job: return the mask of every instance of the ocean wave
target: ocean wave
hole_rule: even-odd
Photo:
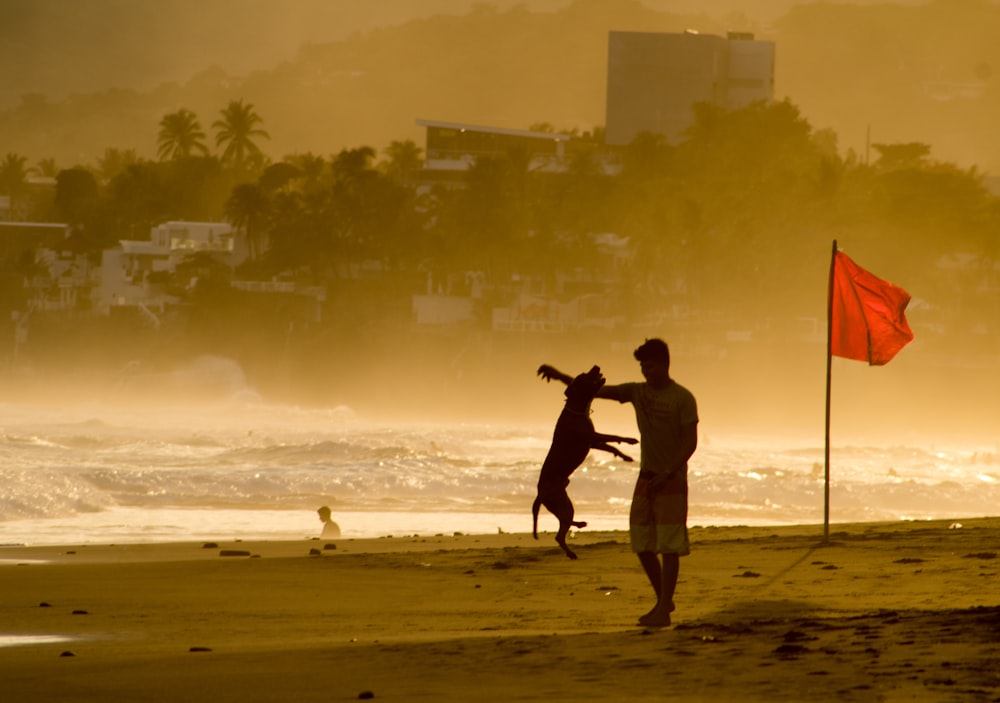
[[[254,403],[227,414],[200,409],[179,413],[161,407],[124,412],[119,408],[61,408],[53,412],[0,406],[0,479],[5,487],[0,502],[0,522],[80,515],[125,508],[160,512],[176,507],[210,510],[270,510],[311,511],[325,503],[340,510],[375,511],[518,513],[530,508],[540,467],[551,441],[551,427],[459,424],[446,425],[382,424],[361,421],[348,409],[311,409]],[[959,450],[935,446],[837,446],[830,452],[831,508],[836,520],[852,520],[974,516],[994,513],[1000,501],[1000,469],[993,449]],[[729,524],[741,520],[785,523],[822,520],[825,466],[822,446],[787,445],[764,438],[731,440],[715,437],[704,443],[690,463],[691,519],[699,524]],[[637,467],[594,451],[572,478],[569,491],[579,513],[619,520],[626,516]]]

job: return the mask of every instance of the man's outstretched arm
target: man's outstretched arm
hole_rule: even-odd
[[[568,385],[574,378],[560,371],[549,365],[543,364],[538,369],[536,373],[548,382],[554,379],[558,380]]]

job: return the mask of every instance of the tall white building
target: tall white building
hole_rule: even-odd
[[[738,109],[753,102],[772,100],[774,91],[775,46],[773,42],[755,40],[751,34],[733,32],[724,37],[693,32],[674,33],[620,32],[609,32],[606,113],[606,142],[615,145],[629,144],[640,132],[651,132],[664,135],[671,143],[676,143],[693,120],[692,106],[698,102],[710,102],[728,109]]]

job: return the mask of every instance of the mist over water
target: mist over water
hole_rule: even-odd
[[[535,407],[520,419],[489,420],[470,413],[467,420],[412,416],[409,420],[358,410],[347,405],[319,407],[269,402],[248,386],[240,365],[220,357],[203,357],[151,377],[127,376],[109,396],[59,404],[26,401],[0,403],[0,543],[106,543],[200,539],[300,539],[320,534],[316,508],[329,504],[346,537],[530,531],[534,486],[562,400],[560,390],[528,376],[507,391]],[[1000,498],[1000,455],[995,444],[948,441],[944,436],[914,435],[909,441],[885,434],[882,441],[832,442],[832,522],[969,517],[993,514]],[[737,422],[725,429],[715,422],[714,392],[703,393],[700,446],[690,465],[691,525],[821,523],[823,518],[823,428],[811,433],[761,432],[749,418],[742,433]],[[579,515],[594,529],[624,529],[636,467],[595,451],[573,478],[569,489]],[[602,430],[636,435],[630,408],[599,402],[594,407],[595,424]],[[554,530],[556,520],[543,512],[539,529]],[[153,402],[139,402],[130,384],[138,384]]]

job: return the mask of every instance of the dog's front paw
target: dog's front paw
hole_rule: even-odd
[[[558,371],[553,367],[544,363],[537,369],[537,375],[541,377],[548,382],[560,375]]]

